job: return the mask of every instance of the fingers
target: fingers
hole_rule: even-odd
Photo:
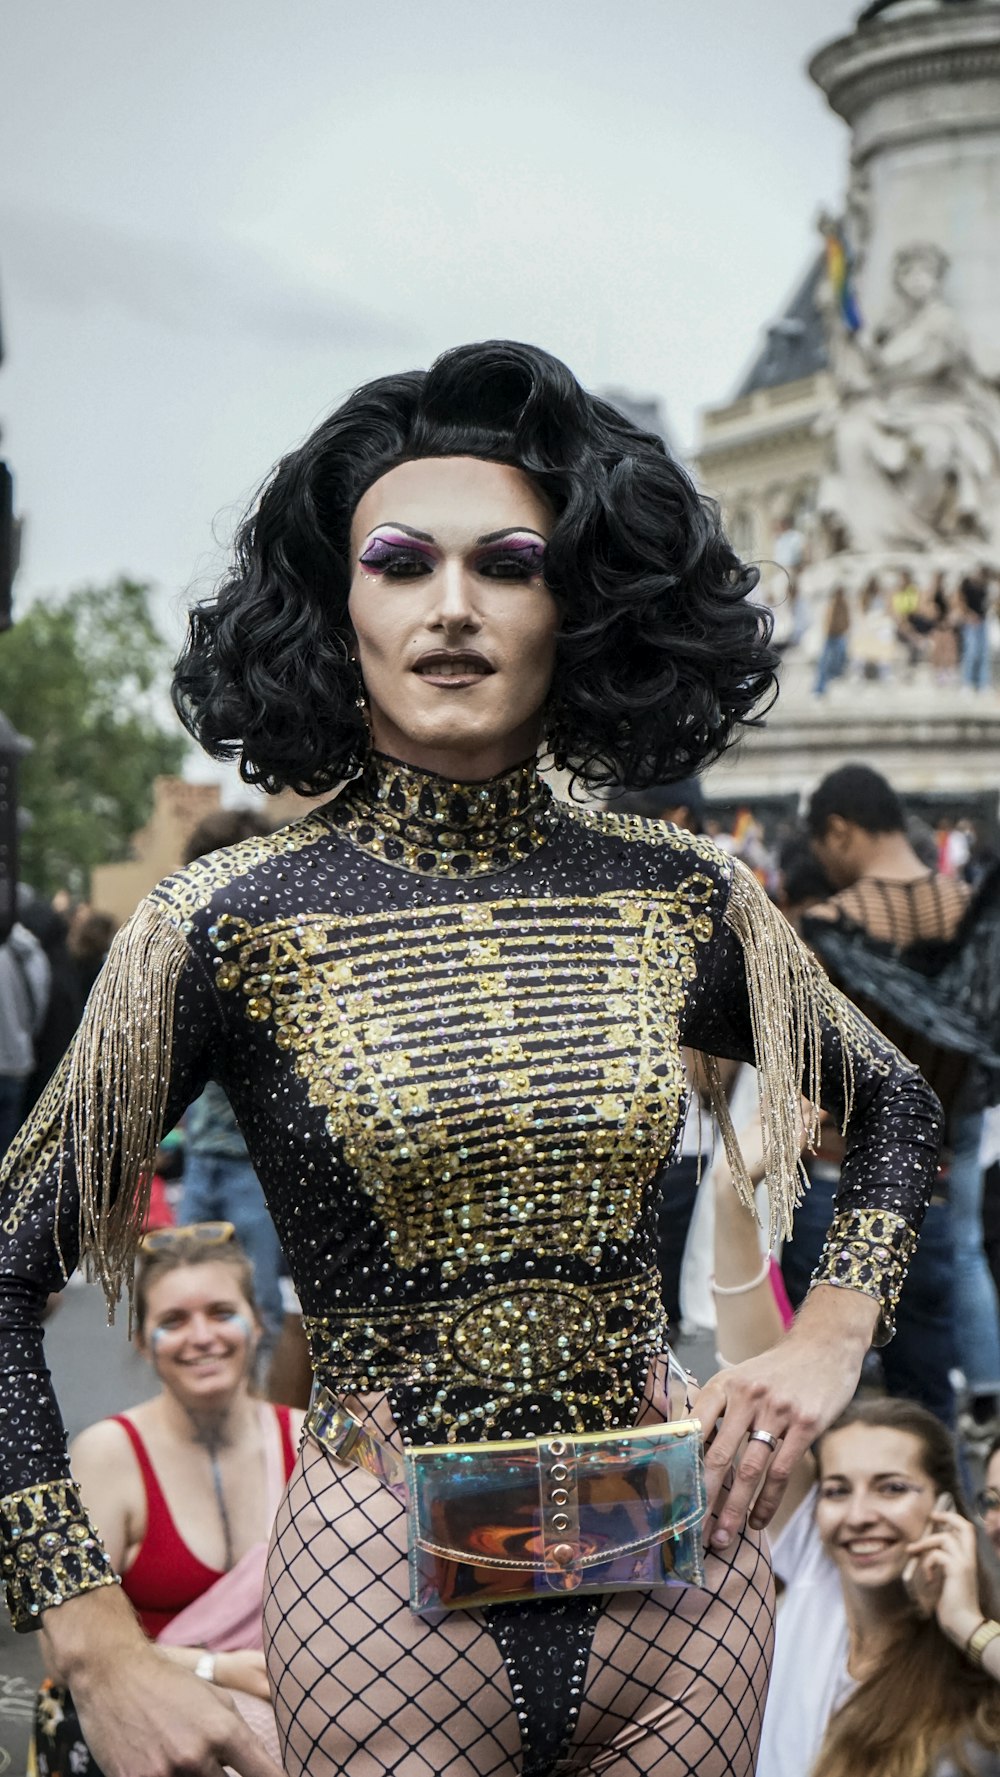
[[[238,1773],[240,1777],[284,1777],[282,1770],[272,1759],[262,1744],[242,1721],[238,1719],[222,1752],[222,1756],[225,1766]]]
[[[793,1442],[791,1456],[786,1453],[789,1406],[769,1400],[767,1390],[761,1385],[734,1387],[730,1378],[718,1377],[706,1384],[695,1400],[694,1409],[706,1430],[706,1543],[718,1551],[726,1548],[747,1522],[747,1515],[759,1492],[753,1524],[769,1522],[793,1468],[809,1440]],[[755,1430],[768,1430],[778,1441],[777,1452],[770,1443],[750,1435]],[[712,1526],[711,1517],[717,1511],[717,1522]]]
[[[753,1529],[764,1529],[775,1514],[790,1479],[809,1451],[817,1434],[816,1422],[811,1417],[787,1429],[768,1468],[764,1483],[749,1515],[749,1523]]]

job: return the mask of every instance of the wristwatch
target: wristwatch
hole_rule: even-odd
[[[985,1650],[1000,1634],[1000,1622],[993,1620],[984,1620],[969,1637],[966,1647],[966,1653],[975,1663],[981,1666]]]
[[[199,1655],[194,1671],[197,1677],[211,1683],[215,1681],[216,1661],[216,1655],[206,1650]]]

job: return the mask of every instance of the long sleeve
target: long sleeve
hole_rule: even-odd
[[[845,1151],[834,1219],[813,1281],[860,1290],[880,1303],[881,1313],[876,1343],[885,1344],[894,1332],[894,1312],[931,1192],[940,1150],[941,1118],[939,1102],[922,1077],[834,987],[746,869],[736,863],[723,918],[713,940],[713,957],[689,1022],[686,1040],[707,1054],[754,1062],[759,1075],[773,1222],[787,1231],[801,1191],[802,1093],[812,1106],[805,1119],[806,1144],[815,1145],[819,1105],[836,1117],[845,1135]],[[741,1164],[724,1103],[718,1094],[723,1132],[739,1181]]]
[[[151,898],[118,935],[87,1006],[78,1035],[62,1065],[13,1142],[0,1169],[0,1565],[15,1628],[35,1628],[41,1611],[81,1591],[115,1581],[110,1564],[88,1521],[69,1471],[65,1432],[44,1359],[42,1319],[49,1291],[60,1290],[82,1257],[100,1278],[112,1309],[130,1272],[144,1216],[152,1158],[159,1137],[202,1089],[209,1070],[216,1015],[215,992],[176,922]]]

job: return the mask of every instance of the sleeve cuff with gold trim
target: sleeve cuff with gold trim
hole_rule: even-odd
[[[77,1486],[72,1480],[62,1479],[40,1483],[0,1498],[0,1566],[13,1628],[21,1632],[39,1628],[42,1612],[84,1591],[117,1583],[118,1578],[83,1506]]]
[[[888,1211],[859,1209],[836,1214],[810,1285],[823,1283],[855,1290],[867,1295],[880,1303],[881,1313],[873,1340],[874,1346],[884,1346],[895,1333],[895,1313],[908,1266],[916,1244],[916,1235],[903,1217]]]

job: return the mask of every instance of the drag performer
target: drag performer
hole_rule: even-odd
[[[279,467],[239,537],[235,566],[215,597],[195,610],[175,686],[181,716],[213,757],[239,756],[248,782],[336,796],[287,828],[204,858],[157,886],[116,942],[72,1053],[9,1154],[3,1179],[3,1565],[16,1624],[43,1624],[49,1665],[72,1688],[88,1741],[108,1777],[274,1770],[215,1694],[144,1645],[75,1493],[37,1329],[45,1297],[84,1256],[114,1299],[129,1276],[143,1212],[144,1169],[157,1138],[212,1077],[231,1098],[290,1262],[323,1391],[275,1525],[265,1603],[267,1662],[290,1777],[585,1772],[715,1776],[752,1772],[771,1644],[772,1580],[760,1533],[807,1443],[847,1405],[871,1339],[884,1340],[936,1166],[938,1107],[917,1073],[829,986],[745,869],[705,841],[654,822],[555,800],[537,765],[547,759],[589,785],[668,783],[716,758],[774,687],[765,618],[711,508],[665,451],[539,349],[491,342],[362,388]],[[642,1477],[692,1447],[670,1396],[655,1252],[658,1180],[685,1116],[683,1047],[759,1062],[772,1216],[787,1226],[797,1191],[802,1089],[844,1123],[848,1147],[836,1217],[808,1301],[782,1345],[707,1382],[693,1406],[707,1429],[704,1575],[683,1538],[697,1487],[666,1489],[655,1524]],[[601,1499],[625,1496],[631,1543],[601,1542]]]

